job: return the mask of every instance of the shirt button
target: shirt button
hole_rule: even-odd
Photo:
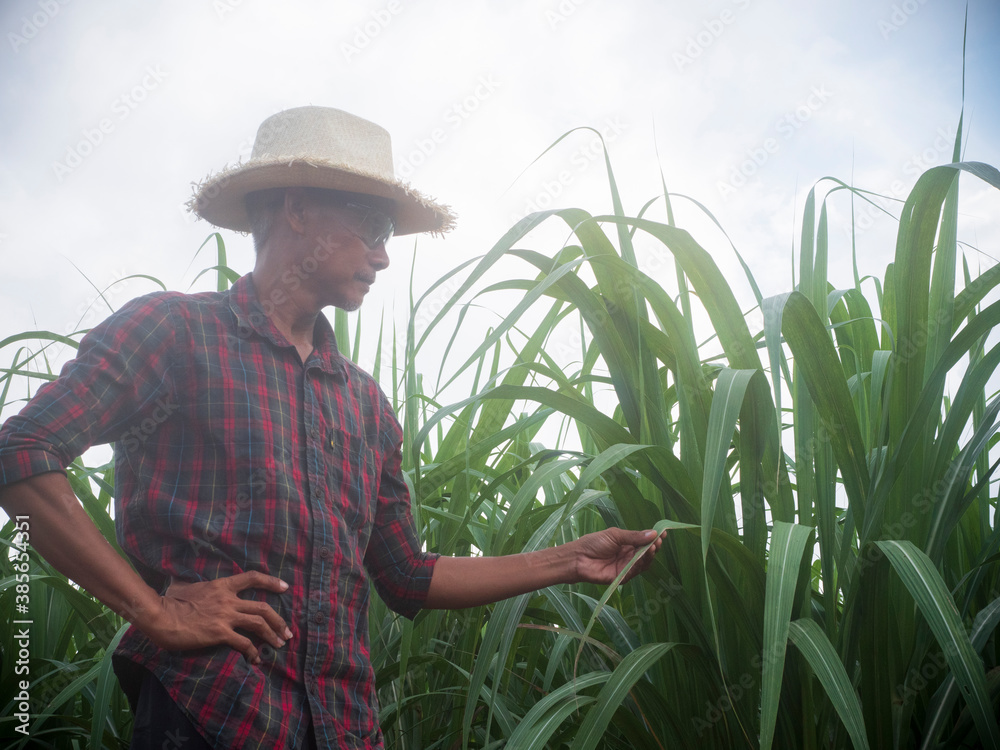
[[[319,438],[320,434],[320,429],[316,426],[314,426],[310,428],[310,436],[314,438]]]
[[[318,625],[322,625],[324,621],[324,616],[320,613],[316,613],[313,617],[313,622]]]
[[[326,560],[330,557],[330,549],[324,545],[320,550],[320,555],[321,559]]]

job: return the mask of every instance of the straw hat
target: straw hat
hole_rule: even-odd
[[[454,227],[455,218],[450,209],[417,192],[394,177],[390,137],[387,131],[374,123],[333,108],[306,106],[282,111],[266,119],[257,132],[250,160],[224,169],[195,186],[194,195],[188,204],[190,210],[216,226],[246,232],[251,229],[244,198],[251,192],[278,187],[308,187],[323,188],[388,198],[395,202],[396,236],[420,232],[445,233]]]

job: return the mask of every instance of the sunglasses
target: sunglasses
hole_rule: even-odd
[[[363,242],[368,248],[373,249],[385,244],[393,236],[395,225],[393,218],[387,213],[381,209],[351,200],[338,204],[344,210],[341,222],[345,228]]]

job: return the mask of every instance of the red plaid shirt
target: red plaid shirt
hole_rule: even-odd
[[[310,720],[321,747],[382,748],[368,634],[369,576],[391,609],[412,618],[424,602],[437,555],[421,552],[410,513],[410,499],[401,474],[401,429],[386,399],[373,379],[339,354],[329,322],[321,314],[314,333],[314,350],[306,364],[263,312],[247,275],[225,293],[155,293],[132,301],[83,338],[77,357],[0,431],[0,485],[64,467],[91,445],[114,441],[117,539],[145,580],[162,593],[171,577],[197,582],[257,569],[291,584],[283,595],[251,589],[242,595],[268,602],[288,623],[294,636],[283,649],[261,646],[262,665],[254,666],[229,646],[184,652],[162,651],[131,627],[114,657],[127,692],[139,666],[152,671],[210,742],[221,748],[294,747],[303,740]]]

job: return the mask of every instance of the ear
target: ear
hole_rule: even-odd
[[[285,197],[283,209],[284,217],[292,231],[298,234],[305,234],[305,228],[307,219],[306,215],[309,204],[305,191],[301,188],[288,188],[285,192]]]

